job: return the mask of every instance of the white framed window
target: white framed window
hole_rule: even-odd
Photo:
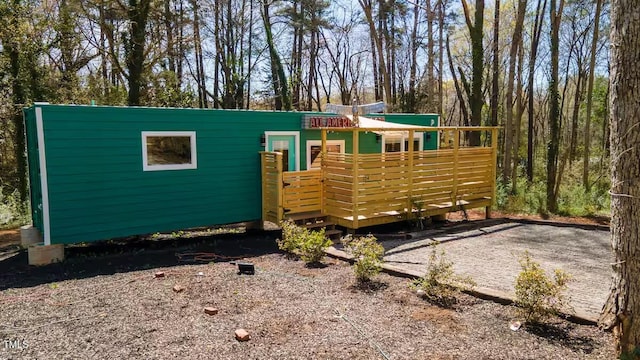
[[[307,140],[306,153],[306,169],[309,170],[316,169],[320,169],[321,166],[320,161],[320,156],[322,143],[321,140]],[[341,153],[345,154],[345,140],[327,140],[326,143],[327,152]]]
[[[300,168],[300,131],[265,131],[265,151],[272,151],[281,152],[283,155],[283,167],[284,171],[298,171]]]
[[[408,134],[401,136],[388,136],[382,135],[383,144],[382,148],[382,152],[402,152],[409,151],[409,143]],[[424,147],[424,137],[422,132],[414,132],[414,138],[412,143],[414,151],[422,151]]]
[[[196,131],[143,131],[141,135],[142,139],[142,147],[143,171],[181,170],[186,169],[197,169],[197,158],[196,135]]]

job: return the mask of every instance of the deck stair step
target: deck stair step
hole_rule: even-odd
[[[344,231],[336,229],[331,229],[333,230],[326,230],[325,233],[325,237],[334,241],[334,243],[339,242],[342,237]]]
[[[325,229],[325,236],[335,242],[341,238],[343,234],[342,230],[335,229],[336,224],[327,220],[327,215],[320,212],[308,212],[304,213],[288,214],[284,219],[293,221],[296,225],[304,227],[310,230],[316,231],[321,229]]]
[[[325,230],[329,230],[334,229],[336,224],[332,222],[316,222],[314,223],[309,223],[304,225],[307,229],[312,230],[317,230],[323,228],[325,228]]]

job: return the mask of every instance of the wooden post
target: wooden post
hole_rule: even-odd
[[[261,173],[262,195],[262,224],[264,224],[264,220],[265,222],[267,217],[266,198],[267,189],[266,180],[267,176],[266,171],[266,153],[264,152],[260,152],[261,160]]]
[[[353,128],[352,133],[353,138],[352,142],[353,167],[352,173],[353,177],[352,199],[352,205],[353,225],[354,229],[358,229],[358,203],[359,181],[358,177],[359,175],[359,162],[358,158],[359,150],[359,131]]]
[[[491,150],[492,160],[491,177],[490,181],[492,189],[491,201],[492,203],[495,201],[496,193],[497,159],[498,132],[498,128],[491,128]],[[491,204],[485,208],[485,216],[487,219],[491,218]]]
[[[452,193],[451,198],[452,196],[452,207],[457,208],[457,194],[458,176],[459,168],[458,161],[458,157],[460,142],[460,129],[456,128],[454,131],[453,155],[453,176]]]
[[[277,184],[277,202],[278,200],[277,209],[277,219],[278,225],[284,218],[284,206],[283,201],[284,196],[283,165],[283,155],[279,152],[275,152],[276,158]]]
[[[320,205],[321,213],[328,216],[325,212],[325,196],[326,192],[325,183],[324,178],[325,180],[325,167],[326,167],[325,163],[327,156],[326,149],[327,133],[327,129],[321,129],[321,154],[320,152],[321,160],[321,184]]]
[[[413,183],[414,151],[413,147],[414,143],[414,134],[415,134],[414,130],[409,130],[408,145],[409,143],[408,156],[409,156],[408,161],[408,175],[407,180],[408,184],[407,199],[407,207],[408,215],[411,216],[412,214],[413,202]]]

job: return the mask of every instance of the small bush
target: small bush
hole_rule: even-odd
[[[296,254],[296,253],[300,246],[300,242],[304,235],[304,228],[299,227],[289,220],[281,222],[282,234],[282,239],[277,239],[278,248],[290,254]]]
[[[7,195],[3,193],[2,187],[0,187],[0,229],[23,225],[29,222],[28,206],[21,203],[19,194],[17,190]]]
[[[384,247],[378,243],[376,238],[372,235],[368,235],[363,237],[359,237],[352,239],[349,238],[344,241],[345,249],[354,257],[355,261],[353,268],[358,282],[362,283],[367,282],[381,271],[384,254]]]
[[[521,270],[516,279],[515,287],[516,299],[516,303],[519,307],[519,315],[523,317],[525,322],[535,324],[547,318],[552,315],[556,315],[561,310],[568,306],[564,292],[567,288],[567,284],[571,279],[570,275],[559,269],[555,269],[553,279],[549,277],[539,264],[532,260],[529,253],[525,251],[519,260],[521,266]]]
[[[282,239],[278,239],[277,242],[280,249],[287,252],[298,256],[304,261],[310,264],[315,263],[319,263],[322,259],[324,255],[324,250],[332,244],[332,241],[326,238],[324,229],[317,231],[310,231],[303,227],[298,226],[291,221],[284,221],[281,223],[282,231]]]
[[[428,300],[437,304],[447,306],[455,302],[455,294],[460,291],[472,289],[476,285],[474,280],[470,277],[456,275],[453,269],[453,262],[447,260],[444,249],[438,253],[438,246],[434,244],[430,257],[426,275],[418,279],[414,280],[410,286],[414,290],[420,290],[425,293],[422,295]]]

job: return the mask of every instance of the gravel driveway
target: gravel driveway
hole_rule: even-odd
[[[381,241],[386,250],[385,262],[407,270],[424,272],[431,250],[430,244],[436,241],[440,241],[448,259],[453,261],[456,273],[471,275],[480,287],[501,291],[513,296],[515,279],[520,269],[518,258],[525,250],[529,251],[533,259],[549,272],[558,267],[572,275],[573,281],[569,283],[568,295],[577,314],[593,319],[597,318],[608,295],[612,272],[613,254],[610,247],[609,231],[592,227],[529,223],[499,220],[476,221],[463,229],[438,230],[415,233],[411,240],[395,240]]]

